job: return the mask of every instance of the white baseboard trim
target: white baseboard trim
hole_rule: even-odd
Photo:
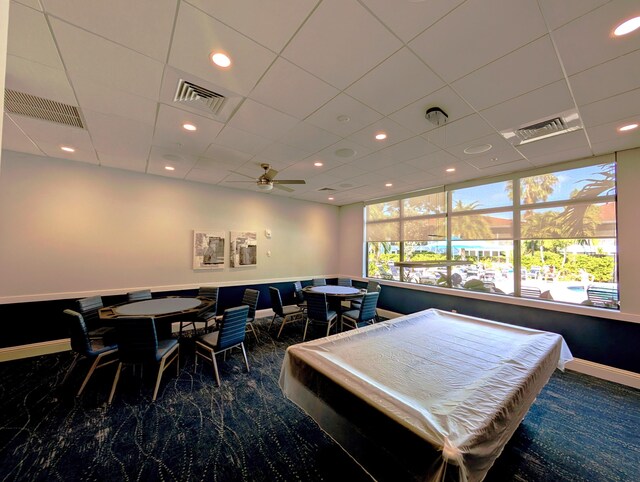
[[[71,350],[70,341],[67,337],[67,339],[62,339],[17,346],[4,348],[0,348],[0,362],[15,360],[32,357],[67,351]]]
[[[640,389],[640,374],[633,372],[612,367],[581,359],[575,358],[566,364],[567,369],[592,376],[638,389]]]

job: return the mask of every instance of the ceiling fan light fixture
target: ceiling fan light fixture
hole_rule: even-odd
[[[260,180],[257,184],[258,189],[264,191],[269,191],[273,189],[273,185],[271,182],[264,180]]]

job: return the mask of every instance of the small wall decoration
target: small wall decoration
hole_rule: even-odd
[[[225,234],[223,231],[204,230],[194,230],[193,247],[193,269],[216,269],[224,267],[225,260],[224,256]]]
[[[230,231],[230,266],[233,267],[256,266],[257,262],[257,232],[248,232]]]

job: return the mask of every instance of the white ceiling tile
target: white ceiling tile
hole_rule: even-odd
[[[213,2],[205,0],[187,0],[192,4],[229,26],[276,52],[280,51],[295,32],[317,3],[317,0],[272,0],[256,2],[251,0],[217,0]]]
[[[564,78],[552,44],[548,36],[545,36],[455,82],[452,87],[477,110],[482,110]]]
[[[10,18],[7,41],[7,54],[23,58],[57,69],[62,69],[63,65],[44,14],[20,4],[11,2],[9,13]]]
[[[384,118],[349,136],[348,139],[356,143],[369,148],[373,151],[385,148],[414,136],[412,132],[389,118]],[[387,134],[387,138],[383,140],[379,140],[375,139],[375,135],[383,132]]]
[[[617,38],[612,38],[612,33],[616,26],[625,20],[639,14],[637,2],[633,1],[612,1],[586,14],[553,32],[553,36],[568,75],[572,75],[602,63],[640,48],[640,37],[637,31],[633,34]]]
[[[146,172],[147,164],[147,157],[132,157],[127,155],[123,156],[106,153],[98,151],[97,154],[100,164],[100,166],[105,167],[121,169],[145,173]]]
[[[476,157],[485,157],[483,156],[494,157],[503,151],[513,151],[513,146],[508,142],[500,134],[494,133],[493,134],[472,140],[453,146],[447,147],[446,151],[461,160],[467,160]],[[468,155],[464,151],[467,147],[491,145],[491,149],[485,153]]]
[[[640,144],[633,145],[632,141],[636,141],[640,139],[639,133],[640,127],[629,131],[619,132],[617,129],[622,126],[632,123],[640,123],[640,116],[633,116],[635,117],[620,120],[616,122],[610,122],[589,128],[588,132],[590,141],[594,144],[599,144],[613,140],[618,140],[620,143],[620,149],[636,147]]]
[[[546,152],[540,156],[531,156],[526,158],[533,166],[544,166],[563,161],[581,159],[592,157],[595,153],[589,148],[584,146],[581,146],[570,149]]]
[[[455,165],[460,163],[460,160],[443,150],[441,150],[436,152],[428,154],[424,156],[406,161],[405,163],[423,170],[430,172],[437,168],[443,170],[448,167],[452,167]]]
[[[36,143],[44,143],[57,145],[58,149],[62,146],[67,146],[84,151],[92,151],[93,147],[91,139],[87,130],[47,121],[39,119],[12,114],[11,117],[14,123],[32,139]]]
[[[640,144],[640,134],[637,130],[622,138],[615,138],[599,143],[593,144],[593,151],[594,155],[608,154],[617,151],[637,148]]]
[[[448,117],[448,123],[453,122],[473,113],[473,109],[447,85],[437,91],[424,97],[388,116],[403,126],[418,134],[438,128],[439,127],[426,119],[426,112],[429,108],[438,107],[446,113]]]
[[[587,128],[613,122],[620,121],[627,118],[635,119],[636,124],[640,119],[640,88],[581,107],[580,111],[584,124]],[[587,133],[591,133],[590,128]]]
[[[183,2],[180,6],[168,63],[179,69],[188,72],[241,95],[248,94],[276,57],[274,53],[188,4]],[[210,60],[210,54],[215,51],[222,51],[231,57],[232,65],[228,68],[218,68]]]
[[[203,154],[211,142],[218,134],[225,125],[206,117],[198,116],[186,111],[165,105],[161,104],[158,111],[153,140],[154,145],[189,152],[196,156]],[[187,123],[197,126],[197,130],[193,131],[189,131],[181,127]]]
[[[482,111],[481,115],[498,131],[513,129],[532,124],[539,119],[550,118],[559,113],[575,107],[572,97],[565,80],[560,80],[528,93],[509,100]]]
[[[373,11],[375,15],[393,31],[405,42],[407,42],[461,4],[465,0],[435,0],[427,2],[412,1],[400,2],[390,2],[387,0],[362,0],[364,4]]]
[[[394,165],[397,162],[401,162],[388,155],[382,151],[378,151],[350,163],[349,165],[361,169],[363,173],[374,171]]]
[[[304,150],[310,154],[321,150],[339,141],[340,137],[327,131],[305,122],[300,122],[280,138],[280,142],[296,147],[301,150]]]
[[[98,165],[99,163],[95,150],[92,147],[86,150],[78,148],[76,148],[75,152],[65,152],[60,149],[60,144],[56,143],[49,143],[45,141],[37,141],[40,150],[50,157],[71,160],[91,164]]]
[[[227,176],[227,172],[216,172],[209,170],[205,170],[196,168],[192,168],[189,172],[185,177],[186,180],[205,183],[210,184],[216,184],[223,180]]]
[[[503,163],[499,163],[494,165],[487,165],[484,167],[480,168],[482,176],[496,175],[503,174],[512,173],[529,169],[533,167],[532,163],[524,159],[520,159],[512,162]]]
[[[228,124],[230,126],[274,141],[281,137],[298,123],[297,119],[251,100],[247,99],[240,107]]]
[[[133,158],[142,158],[147,159],[150,149],[153,132],[153,125],[147,124],[116,116],[112,116],[87,110],[84,113],[94,146],[97,151],[118,156],[129,156]]]
[[[553,0],[539,0],[540,7],[545,18],[551,29],[554,30],[587,13],[610,1],[611,0],[565,0],[561,1]]]
[[[343,140],[331,145],[324,149],[317,152],[313,155],[313,159],[322,161],[326,163],[329,162],[335,164],[333,165],[347,163],[367,155],[371,153],[371,149],[355,143],[344,138]],[[347,153],[343,153],[344,150],[352,150],[354,155],[345,157]]]
[[[272,162],[278,162],[280,165],[285,164],[290,165],[309,156],[309,153],[305,150],[300,149],[296,147],[279,142],[275,142],[266,147],[265,149],[261,150],[258,156]]]
[[[283,52],[283,56],[304,69],[338,88],[343,89],[359,78],[402,46],[401,42],[394,36],[373,16],[355,0],[324,0],[301,28]]]
[[[521,152],[523,156],[530,160],[543,156],[552,156],[556,153],[573,149],[584,149],[589,147],[584,130],[579,130],[543,139],[523,145],[517,146],[517,150]]]
[[[113,88],[129,92],[133,94],[156,100],[159,93],[163,64],[150,58],[114,43],[55,19],[50,20],[57,42],[63,53],[62,55],[65,66],[72,79],[76,76],[80,76],[89,78],[100,84],[104,84]]]
[[[408,179],[406,180],[414,179],[417,174],[424,172],[415,166],[402,162],[397,162],[393,166],[380,169],[375,172],[387,179]]]
[[[2,149],[12,150],[18,152],[22,152],[39,156],[43,155],[43,153],[32,139],[21,129],[18,126],[6,112],[4,116],[2,134]]]
[[[474,114],[453,122],[447,122],[441,126],[422,135],[422,137],[440,148],[444,149],[477,139],[481,138],[495,132],[493,128],[478,114]]]
[[[251,98],[263,104],[291,115],[299,119],[303,119],[316,110],[339,93],[337,89],[282,58],[278,58],[250,94]]]
[[[513,0],[506,2],[499,0],[469,0],[454,10],[408,44],[430,67],[447,81],[451,82],[515,50],[547,33],[545,24],[536,2],[528,0]],[[526,19],[526,21],[509,21],[505,19]]]
[[[5,80],[5,88],[11,89],[71,105],[77,106],[78,102],[64,70],[49,67],[43,64],[35,62],[8,54],[7,59],[7,70]]]
[[[399,106],[405,106],[435,91],[443,86],[443,81],[438,77],[419,59],[408,48],[403,48],[394,54],[348,88],[345,92],[365,104],[386,115],[396,111]]]
[[[358,166],[351,164],[347,164],[340,166],[336,167],[328,171],[328,173],[340,179],[349,179],[357,177],[360,182],[359,176],[363,175],[368,171],[364,171],[360,166]]]
[[[261,151],[273,141],[227,125],[218,135],[215,139],[215,143],[234,149],[240,150],[252,154],[256,154]]]
[[[12,3],[18,3],[41,11],[42,7],[39,0],[12,0],[11,4]]]
[[[118,43],[162,62],[166,60],[169,47],[170,33],[172,29],[176,6],[175,0],[137,0],[133,2],[129,0],[111,0],[107,2],[88,2],[84,0],[66,0],[62,2],[55,0],[42,0],[46,12],[58,17],[64,18],[67,22],[106,38],[117,38]],[[121,14],[126,11],[126,15]]]
[[[511,146],[506,147],[508,148],[492,150],[486,153],[472,156],[465,156],[463,160],[472,166],[482,170],[489,168],[522,160],[523,156],[514,148]]]
[[[148,160],[147,169],[147,173],[159,175],[174,178],[184,178],[187,174],[194,166],[197,160],[194,156],[190,156],[180,152],[162,147],[152,146]],[[173,167],[174,171],[165,169],[166,166]]]
[[[131,119],[140,122],[151,124],[155,122],[157,107],[157,101],[131,94],[125,91],[114,89],[105,85],[98,84],[92,79],[85,77],[76,76],[73,80],[73,86],[80,105],[83,109],[87,109],[109,115],[119,116]],[[100,95],[96,95],[96,91],[100,91]]]
[[[229,168],[236,168],[243,165],[245,163],[251,158],[252,155],[219,145],[211,144],[207,149],[202,157],[199,158],[197,164],[199,168],[205,169],[209,168],[218,169],[222,166]]]
[[[454,163],[449,163],[444,166],[436,167],[426,170],[431,174],[441,183],[449,184],[468,179],[473,179],[479,176],[481,172],[480,170],[463,161],[458,161]],[[453,168],[456,170],[452,172],[446,172],[446,168]]]
[[[349,96],[343,93],[334,98],[308,117],[305,121],[341,136],[348,136],[369,125],[381,119],[383,116],[379,113]]]
[[[574,75],[569,78],[576,101],[580,106],[631,90],[638,86],[638,80],[640,76],[640,41],[639,49],[610,61]]]

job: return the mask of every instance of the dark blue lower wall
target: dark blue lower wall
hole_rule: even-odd
[[[640,324],[597,317],[574,314],[443,294],[392,286],[383,286],[378,306],[383,309],[404,314],[411,313],[429,308],[436,308],[449,311],[454,309],[459,313],[562,334],[575,357],[634,372],[640,372],[640,356],[637,351],[640,346]],[[60,300],[0,305],[0,318],[4,328],[0,344],[0,348],[58,339],[68,337],[61,311],[67,308],[75,309],[75,299]],[[224,309],[240,305],[245,287],[260,290],[258,309],[269,309],[271,305],[268,287],[273,285],[279,289],[285,305],[294,303],[293,282],[224,287],[220,288],[218,313],[222,313]],[[154,297],[177,295],[186,296],[195,296],[198,289],[153,293]],[[108,306],[126,301],[126,295],[103,296],[104,305]],[[356,286],[365,287],[366,283],[355,282]],[[333,280],[327,280],[331,285],[337,282]],[[310,284],[310,279],[303,286]]]
[[[422,291],[392,286],[383,286],[378,306],[394,312],[406,314],[430,308],[435,308],[450,311],[455,309],[458,313],[561,334],[570,348],[574,357],[638,373],[640,369],[640,324],[604,318],[567,313],[496,302]]]

